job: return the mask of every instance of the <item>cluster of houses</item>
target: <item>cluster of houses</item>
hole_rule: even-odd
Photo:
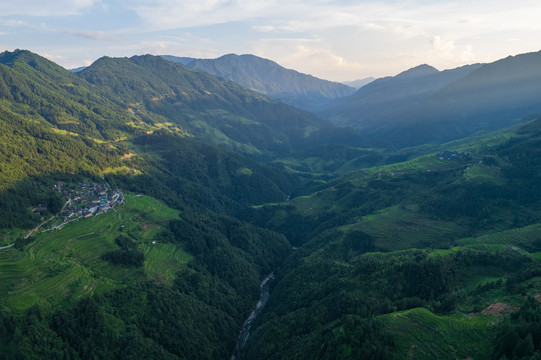
[[[62,215],[62,220],[66,222],[73,218],[77,219],[101,214],[111,210],[114,206],[122,204],[124,200],[123,192],[119,189],[113,189],[107,184],[86,182],[79,185],[79,188],[70,191],[62,190],[62,186],[56,186],[57,190],[62,191],[67,203],[67,205]]]
[[[468,151],[461,152],[453,151],[443,151],[438,153],[438,156],[439,160],[463,160],[470,159],[472,154]]]

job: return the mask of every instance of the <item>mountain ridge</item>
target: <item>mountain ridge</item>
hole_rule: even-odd
[[[431,68],[422,65],[392,77],[377,79],[346,98],[336,100],[324,110],[316,112],[321,116],[329,119],[339,126],[352,126],[366,135],[384,139],[399,148],[430,142],[439,143],[467,136],[477,131],[488,131],[512,125],[516,121],[541,112],[537,99],[541,96],[541,88],[538,84],[541,79],[540,52],[516,55],[487,64],[475,64],[438,72]]]
[[[246,87],[279,99],[287,103],[306,109],[315,104],[351,94],[355,90],[346,85],[317,78],[311,75],[301,73],[295,70],[286,69],[273,61],[248,54],[243,55],[227,54],[215,59],[195,59],[187,63],[187,66],[213,74],[236,82]],[[173,59],[170,55],[167,59]]]
[[[446,130],[445,124],[416,126],[405,111],[394,124],[397,138],[411,136],[423,145],[398,151],[361,146],[362,136],[352,129],[331,127],[330,122],[224,79],[150,55],[121,58],[104,57],[76,75],[31,52],[0,53],[0,335],[0,350],[5,358],[39,359],[58,358],[224,359],[230,356],[245,318],[252,327],[249,341],[237,359],[341,359],[530,358],[541,354],[541,306],[536,299],[541,292],[541,187],[541,119],[494,133],[436,146],[425,143],[427,132]],[[356,92],[363,99],[427,111],[426,116],[474,117],[480,123],[500,112],[502,117],[512,117],[514,108],[504,113],[507,95],[531,89],[532,95],[511,97],[521,112],[537,97],[539,54],[504,59],[487,67],[468,67],[440,72],[426,64],[368,85]],[[127,202],[99,215],[66,223],[57,213],[71,192],[69,206],[88,206],[74,196],[88,191],[94,182],[100,189],[121,189]],[[261,295],[260,282],[272,273],[274,277],[268,302],[258,318],[249,315]],[[486,101],[487,114],[476,113],[484,98],[471,96],[480,91],[502,103]],[[389,124],[380,123],[375,135],[389,135]],[[30,237],[24,229],[37,229]],[[94,193],[91,202],[102,203]],[[342,166],[346,174],[333,172]]]

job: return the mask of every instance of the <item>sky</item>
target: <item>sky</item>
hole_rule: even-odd
[[[0,50],[27,49],[46,57],[66,68],[85,66],[103,56],[121,57],[145,54],[182,56],[198,58],[215,58],[229,53],[252,54],[275,61],[282,66],[329,80],[342,81],[393,75],[418,65],[426,63],[442,70],[479,62],[491,62],[512,55],[541,50],[541,1],[537,0],[379,0],[125,0],[5,0],[0,2]]]

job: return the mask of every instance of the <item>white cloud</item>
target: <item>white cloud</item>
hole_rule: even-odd
[[[115,35],[110,33],[108,33],[101,31],[84,31],[68,30],[64,30],[63,33],[73,36],[78,37],[94,40],[111,41],[121,41],[122,39]]]
[[[24,26],[28,24],[24,21],[20,20],[4,20],[0,19],[0,26],[12,27],[19,26]]]
[[[272,1],[265,2],[260,0],[249,1],[245,0],[204,0],[192,1],[182,0],[178,1],[172,0],[151,1],[147,0],[135,0],[129,6],[130,10],[135,11],[145,24],[155,30],[210,25],[250,19],[256,16],[264,15],[266,10],[272,8]]]
[[[255,45],[253,49],[253,53],[258,56],[271,59],[277,62],[282,66],[325,79],[336,80],[348,80],[352,79],[352,74],[360,73],[364,68],[360,63],[351,62],[340,56],[325,48],[318,39],[266,39]]]
[[[56,55],[50,54],[44,53],[46,54],[42,54],[42,56],[52,61],[63,60],[65,59],[65,57],[60,55]]]
[[[19,16],[31,17],[60,16],[71,15],[79,13],[101,2],[101,0],[58,0],[54,1],[32,0],[20,0],[15,2],[9,1],[0,2],[0,17]]]
[[[275,26],[269,25],[265,25],[261,26],[252,26],[252,29],[259,32],[273,32],[277,30]]]
[[[382,25],[372,22],[367,22],[363,24],[363,26],[364,28],[370,30],[385,30],[385,27]]]
[[[440,35],[436,35],[428,38],[429,47],[428,51],[425,55],[428,61],[437,64],[443,63],[450,64],[454,66],[459,66],[466,63],[471,63],[476,61],[476,57],[473,52],[473,48],[471,44],[457,45],[452,41],[442,39]]]
[[[51,3],[39,0],[20,0],[16,2],[0,1],[0,32],[11,34],[1,38],[7,46],[13,48],[23,47],[66,56],[66,62],[81,63],[93,56],[98,57],[106,53],[112,56],[128,56],[140,53],[156,53],[200,57],[215,57],[229,52],[252,53],[275,60],[283,65],[333,80],[394,74],[421,63],[428,63],[441,69],[459,66],[465,63],[491,61],[509,55],[540,49],[541,23],[538,19],[541,9],[540,0],[440,0],[431,2],[424,0],[391,1],[369,0],[109,0],[59,0]],[[95,40],[81,41],[75,37]],[[9,28],[17,26],[17,32]]]

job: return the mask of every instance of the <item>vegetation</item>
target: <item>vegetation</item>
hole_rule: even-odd
[[[125,265],[138,267],[142,267],[144,263],[144,255],[141,251],[137,250],[137,246],[130,238],[126,236],[120,235],[115,239],[115,243],[122,249],[119,250],[109,251],[105,253],[101,256],[103,260],[109,261],[114,264],[121,264]]]
[[[288,358],[288,354],[318,354],[316,358],[341,358],[348,347],[345,338],[340,343],[342,348],[333,350],[333,356],[318,352],[320,344],[326,344],[328,333],[341,333],[340,319],[350,316],[383,324],[380,329],[362,337],[373,345],[367,358],[382,357],[377,351],[387,348],[387,358],[480,358],[529,358],[536,351],[527,330],[510,330],[509,325],[521,323],[516,316],[507,315],[522,306],[531,306],[532,300],[525,301],[525,296],[538,296],[540,288],[538,254],[539,193],[533,182],[539,181],[541,165],[536,156],[540,122],[536,120],[496,146],[472,148],[471,159],[457,160],[420,159],[410,162],[356,172],[321,185],[313,194],[296,198],[286,204],[273,204],[253,209],[252,220],[286,234],[295,244],[302,245],[280,269],[269,303],[257,321],[244,353],[245,358]],[[509,344],[495,349],[494,334],[509,331],[517,333]],[[498,166],[498,173],[484,172],[483,178],[470,176],[472,168],[483,171]],[[495,317],[507,319],[497,327]],[[486,163],[488,150],[494,162]],[[363,349],[358,343],[350,351]],[[534,327],[525,323],[523,329]]]
[[[541,291],[541,188],[541,120],[491,135],[440,146],[426,145],[394,152],[372,145],[348,129],[327,128],[328,122],[206,74],[150,56],[121,59],[103,58],[77,76],[27,51],[0,54],[0,267],[0,351],[6,359],[95,359],[142,358],[165,359],[223,359],[231,356],[244,322],[261,296],[261,281],[274,272],[268,303],[251,325],[251,336],[237,359],[325,359],[366,358],[375,359],[432,358],[527,359],[539,357],[539,295]],[[57,184],[69,189],[89,181],[123,190],[125,203],[97,216],[63,219],[58,215],[71,199]]]
[[[354,89],[342,84],[319,79],[309,75],[302,74],[296,71],[286,69],[272,61],[251,55],[242,55],[228,54],[216,59],[194,59],[185,65],[221,77],[231,80],[247,88],[252,89],[276,98],[300,108],[313,109],[332,99],[347,96],[353,93]],[[169,56],[164,58],[174,62],[181,59]]]

